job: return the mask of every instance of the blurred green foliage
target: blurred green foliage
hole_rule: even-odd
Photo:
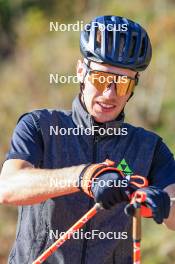
[[[1,84],[0,103],[1,116],[0,121],[0,162],[2,163],[9,148],[11,134],[20,115],[31,110],[41,108],[70,108],[72,100],[79,90],[78,84],[49,84],[49,73],[59,73],[59,75],[75,75],[77,59],[81,57],[79,50],[79,32],[49,32],[49,21],[56,21],[63,23],[75,23],[82,20],[88,23],[94,16],[111,14],[125,16],[142,24],[149,31],[153,46],[153,57],[152,62],[148,70],[141,74],[140,83],[136,90],[135,95],[126,108],[127,121],[139,126],[143,126],[156,132],[163,137],[171,150],[175,153],[175,95],[174,91],[175,75],[175,51],[174,47],[175,39],[175,2],[171,0],[138,0],[132,1],[128,0],[122,1],[88,0],[67,0],[61,1],[49,0],[0,0],[0,80]],[[155,225],[151,220],[144,220],[143,229],[143,241],[142,245],[143,264],[175,264],[174,239],[173,232],[169,231],[164,227]],[[16,208],[0,207],[0,244],[4,246],[0,250],[0,263],[6,263],[8,252],[14,239],[16,219]]]

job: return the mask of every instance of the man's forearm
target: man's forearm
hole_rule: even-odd
[[[169,229],[174,230],[175,230],[175,202],[173,203],[172,203],[169,216],[168,219],[164,220],[164,223]],[[170,198],[174,198],[175,196],[175,184],[174,184],[167,186],[165,189],[165,191],[169,194]]]
[[[48,199],[59,196],[73,193],[78,191],[77,184],[78,177],[85,165],[79,165],[81,166],[76,166],[59,169],[40,169],[30,168],[22,169],[15,173],[14,177],[9,177],[5,179],[0,179],[0,203],[14,205],[27,205],[39,203]]]
[[[172,230],[175,231],[175,205],[173,204],[172,204],[170,212],[170,214],[167,220],[164,220],[164,224],[168,227],[167,228]]]

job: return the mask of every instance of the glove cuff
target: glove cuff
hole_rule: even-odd
[[[92,181],[96,178],[100,176],[101,174],[105,172],[114,171],[118,173],[122,176],[124,177],[123,173],[121,171],[114,167],[115,163],[115,162],[112,161],[107,159],[103,162],[98,164],[88,164],[82,171],[79,177],[79,189],[84,192],[89,196],[93,198],[94,198],[93,194],[91,190]]]

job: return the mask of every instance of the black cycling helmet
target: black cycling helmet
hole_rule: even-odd
[[[81,33],[80,40],[80,50],[84,57],[91,61],[99,62],[116,66],[123,68],[127,68],[136,71],[142,71],[146,69],[150,62],[152,54],[152,50],[150,40],[145,30],[139,24],[132,21],[126,18],[117,16],[99,16],[94,19],[88,24],[86,25],[84,29]]]

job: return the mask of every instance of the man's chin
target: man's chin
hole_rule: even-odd
[[[107,117],[103,115],[104,116],[93,116],[95,121],[100,123],[104,123],[109,122],[116,119],[116,115],[115,117]]]

